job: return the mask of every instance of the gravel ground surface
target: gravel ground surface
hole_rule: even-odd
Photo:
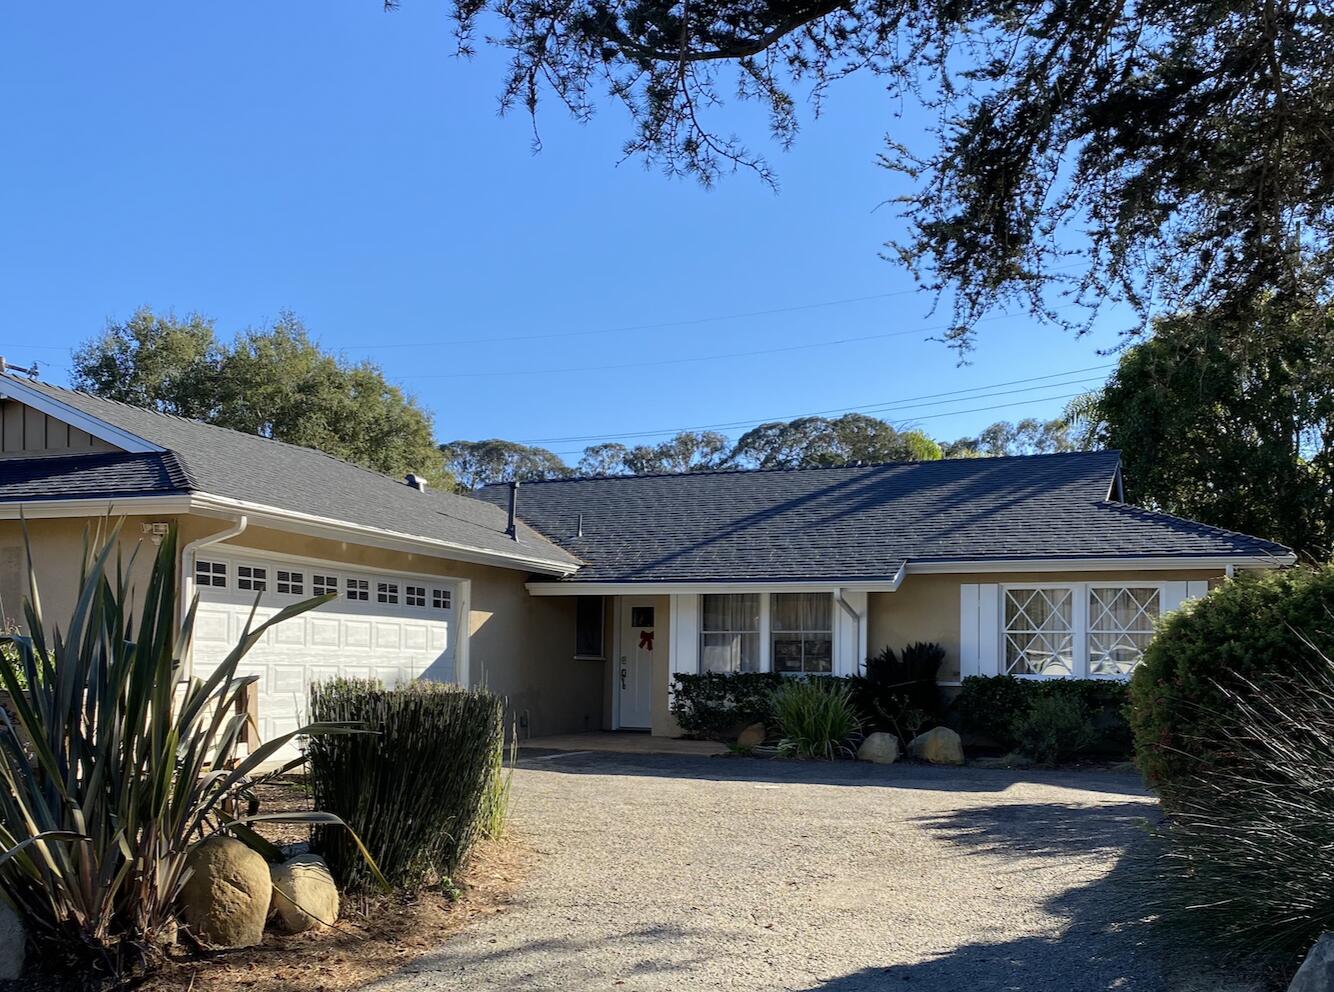
[[[731,992],[907,990],[960,992],[1121,990],[1139,992],[1197,987],[1166,979],[1156,954],[1136,935],[1107,925],[1127,903],[1121,857],[1156,808],[1135,778],[1107,773],[1023,772],[909,765],[879,766],[585,753],[523,757],[515,777],[515,832],[536,853],[534,866],[508,912],[481,920],[375,989],[398,992],[432,989],[534,992],[725,990]]]

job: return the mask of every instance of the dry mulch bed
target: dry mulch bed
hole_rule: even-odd
[[[477,917],[505,911],[530,862],[528,849],[509,838],[498,842],[484,840],[478,843],[452,893],[430,890],[410,898],[397,895],[344,898],[338,926],[326,932],[286,935],[269,930],[261,946],[227,951],[202,951],[181,943],[169,949],[166,962],[134,987],[145,992],[334,992],[356,989],[379,977],[395,972],[413,959],[428,952]],[[300,780],[289,779],[256,788],[265,813],[310,809],[310,801]],[[269,824],[257,829],[274,843],[291,844],[308,840],[307,829],[299,825]],[[12,986],[28,992],[49,992],[71,988],[68,978],[34,976]]]

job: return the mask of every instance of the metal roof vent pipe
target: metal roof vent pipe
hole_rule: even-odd
[[[513,540],[517,541],[517,535],[516,516],[517,512],[518,490],[521,483],[517,480],[510,481],[510,488],[508,512],[508,521],[505,534]]]
[[[409,473],[405,476],[404,480],[407,485],[419,491],[424,492],[427,490],[428,484],[425,478],[415,473]]]

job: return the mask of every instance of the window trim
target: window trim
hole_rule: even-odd
[[[1162,579],[1106,579],[1078,582],[1013,582],[1000,584],[1000,614],[998,618],[997,632],[999,639],[998,674],[1007,675],[1005,606],[1009,590],[1040,589],[1064,589],[1072,592],[1072,609],[1073,671],[1071,675],[1045,675],[1036,673],[1014,674],[1014,678],[1029,680],[1096,680],[1122,682],[1128,682],[1134,669],[1125,675],[1089,672],[1089,636],[1090,632],[1089,601],[1091,589],[1153,588],[1157,590],[1159,617],[1166,613],[1166,598],[1167,582]]]
[[[769,671],[777,671],[773,667],[773,642],[776,635],[798,635],[802,642],[802,671],[786,671],[777,673],[790,676],[830,676],[834,674],[834,667],[836,662],[834,646],[837,626],[836,605],[833,594],[828,594],[829,622],[828,630],[807,629],[782,631],[775,629],[772,623],[773,597],[783,595],[808,595],[812,593],[792,591],[766,593],[769,602],[766,610],[762,610],[761,620],[769,622],[767,635]],[[829,672],[813,672],[805,670],[806,654],[805,642],[814,635],[828,634],[830,645]]]
[[[814,593],[828,595],[830,605],[831,671],[826,673],[790,672],[775,673],[794,678],[839,676],[839,651],[840,633],[838,596],[836,590],[804,587],[799,586],[794,588],[725,590],[697,594],[696,607],[698,614],[698,631],[696,641],[696,672],[704,674],[704,638],[707,633],[755,633],[759,639],[758,673],[774,673],[772,653],[773,630],[772,625],[772,596],[785,593]],[[732,595],[753,593],[759,597],[759,625],[757,631],[706,631],[704,624],[704,595]]]

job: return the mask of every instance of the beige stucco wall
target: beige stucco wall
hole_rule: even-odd
[[[35,454],[60,454],[110,452],[119,449],[77,428],[17,401],[6,399],[0,401],[0,457],[29,457]]]
[[[575,600],[533,597],[526,592],[524,572],[299,535],[253,526],[227,544],[360,566],[470,580],[469,663],[471,682],[506,696],[522,737],[600,729],[606,724],[605,688],[609,683],[605,661],[575,660]],[[47,519],[28,522],[46,621],[65,623],[73,608],[80,569],[83,527],[106,523],[98,519]],[[15,521],[0,521],[0,590],[5,614],[16,616],[25,584],[20,524]],[[126,559],[136,544],[144,544],[132,572],[141,587],[151,566],[153,547],[140,533],[141,518],[131,518],[123,525],[122,542]],[[190,515],[180,519],[180,546],[230,526],[226,520]]]
[[[960,585],[968,583],[1009,583],[1111,581],[1132,583],[1136,581],[1157,582],[1180,580],[1218,580],[1224,575],[1222,568],[1186,570],[1054,572],[1044,573],[909,574],[896,592],[872,592],[868,598],[868,653],[875,654],[887,645],[897,650],[916,641],[937,642],[945,648],[947,655],[939,676],[942,682],[958,681],[960,674]]]

